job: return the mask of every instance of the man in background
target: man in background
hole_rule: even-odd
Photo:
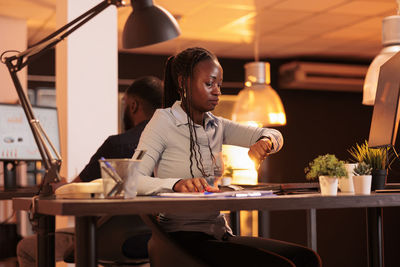
[[[131,158],[136,148],[143,130],[157,108],[161,108],[163,89],[161,80],[152,76],[145,76],[134,81],[126,91],[124,96],[125,108],[123,117],[125,132],[121,134],[109,136],[91,158],[89,162],[73,182],[89,182],[95,179],[101,178],[100,166],[98,161],[101,157],[108,158]],[[147,242],[151,235],[149,229],[145,233],[136,235],[131,237],[128,236],[122,247],[124,255],[131,258],[147,258]],[[35,266],[36,258],[36,234],[25,238],[18,243],[17,252],[18,261],[20,267],[28,267]],[[74,228],[70,228],[57,231],[55,236],[56,242],[55,254],[56,261],[62,261],[72,251],[68,251],[74,246]],[[136,223],[130,227],[146,228],[144,224],[138,216],[134,216],[132,220]]]

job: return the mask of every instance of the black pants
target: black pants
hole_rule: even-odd
[[[201,232],[186,232],[182,231],[169,233],[172,238],[182,246],[190,251],[194,255],[202,260],[211,266],[227,266],[231,267],[236,266],[249,266],[294,267],[317,267],[322,265],[321,260],[318,254],[309,248],[295,244],[281,241],[256,237],[246,237],[226,235],[222,240],[218,240],[211,236]]]

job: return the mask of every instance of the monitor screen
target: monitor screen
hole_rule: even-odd
[[[23,109],[20,105],[0,104],[0,160],[41,160],[41,157]],[[57,109],[48,107],[33,107],[33,112],[35,116],[39,121],[42,127],[57,150],[60,151],[60,146],[59,131]]]
[[[370,147],[375,147],[394,146],[397,133],[399,118],[399,111],[398,106],[399,102],[400,76],[400,54],[398,53],[381,66],[379,76],[375,101],[369,136],[369,140],[368,143]]]

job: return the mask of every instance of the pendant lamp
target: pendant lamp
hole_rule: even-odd
[[[270,63],[257,61],[245,64],[245,87],[240,92],[233,108],[232,120],[244,124],[262,127],[263,126],[280,126],[286,124],[286,116],[282,102],[278,94],[270,85]]]
[[[180,35],[180,29],[178,24],[174,17],[165,9],[153,3],[153,0],[132,0],[131,3],[133,10],[126,22],[124,27],[122,40],[124,48],[135,48],[162,42],[172,39]]]
[[[363,94],[363,99],[362,104],[367,105],[374,105],[377,86],[379,75],[380,67],[395,54],[400,51],[400,15],[392,15],[384,18],[382,22],[382,42],[383,48],[380,52],[374,59],[369,67],[364,81]]]

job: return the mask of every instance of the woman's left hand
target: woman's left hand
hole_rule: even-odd
[[[265,159],[272,150],[273,146],[272,141],[268,138],[263,138],[251,146],[249,151],[248,154],[251,159],[257,161],[255,162],[259,163]]]

